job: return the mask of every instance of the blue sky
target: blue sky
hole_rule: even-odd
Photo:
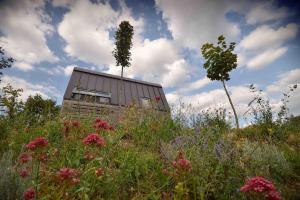
[[[2,85],[9,83],[16,87],[24,88],[23,100],[30,94],[40,93],[45,97],[53,98],[60,104],[71,73],[74,66],[91,69],[114,74],[120,74],[120,68],[116,67],[111,52],[114,47],[114,33],[119,23],[123,20],[128,20],[134,26],[135,34],[133,39],[132,60],[132,66],[125,71],[125,76],[129,77],[162,84],[168,100],[170,104],[178,105],[179,102],[190,103],[197,109],[203,109],[212,106],[221,105],[229,108],[221,83],[209,81],[202,66],[204,62],[200,53],[201,45],[206,42],[215,42],[218,35],[224,34],[228,42],[235,41],[237,45],[236,52],[238,56],[238,68],[231,73],[231,79],[227,84],[240,115],[247,109],[247,104],[253,96],[248,89],[248,85],[252,83],[264,90],[263,94],[269,98],[274,109],[279,109],[281,93],[287,90],[288,85],[300,83],[300,36],[299,32],[300,18],[299,14],[300,6],[299,1],[240,1],[232,0],[222,1],[200,0],[147,0],[143,1],[137,0],[90,1],[86,0],[41,0],[23,1],[11,0],[9,1],[0,1],[0,44],[8,54],[17,60],[12,68],[4,71]],[[290,106],[292,114],[300,114],[300,93],[298,89],[291,98]]]

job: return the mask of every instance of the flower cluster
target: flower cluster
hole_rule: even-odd
[[[64,123],[64,130],[63,130],[66,135],[70,132],[71,127],[79,128],[80,126],[80,121],[78,120],[65,120]]]
[[[28,188],[24,193],[23,195],[24,199],[25,200],[31,200],[35,198],[35,190],[32,188]]]
[[[32,157],[27,153],[21,153],[19,156],[19,162],[22,164],[26,163],[32,159]]]
[[[113,130],[113,127],[107,123],[108,122],[102,120],[98,118],[97,118],[94,123],[94,128],[97,130],[101,129],[108,130]]]
[[[184,156],[182,152],[179,152],[175,160],[174,162],[173,160],[173,164],[172,162],[174,168],[178,169],[176,170],[191,171],[192,167],[190,161],[184,158]]]
[[[75,184],[79,183],[81,181],[78,179],[79,173],[78,174],[77,170],[71,168],[63,167],[65,168],[61,168],[57,173],[57,174],[60,179],[60,180],[65,181],[70,181]]]
[[[160,96],[156,96],[155,99],[156,101],[160,101],[161,99],[161,97]]]
[[[83,139],[83,143],[89,145],[94,145],[92,144],[99,146],[105,146],[105,143],[104,138],[95,133],[89,133],[87,137]]]
[[[31,149],[29,150],[34,150],[38,148],[38,147],[42,147],[47,146],[48,142],[48,140],[46,138],[42,137],[38,137],[28,143],[27,145],[26,143],[26,148]]]
[[[25,168],[23,170],[22,168],[19,172],[19,175],[23,178],[27,177],[29,174],[29,170]]]
[[[104,174],[104,170],[101,168],[97,168],[95,171],[96,176],[102,176]]]
[[[271,200],[279,200],[281,199],[280,195],[277,191],[275,187],[271,181],[265,179],[265,178],[258,176],[251,178],[246,180],[246,181],[245,185],[240,188],[240,191],[245,192],[252,192],[262,194],[264,195],[266,199]]]

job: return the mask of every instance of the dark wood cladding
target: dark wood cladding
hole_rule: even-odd
[[[110,105],[118,105],[120,100],[122,106],[131,104],[134,102],[139,106],[141,106],[141,98],[147,98],[154,99],[158,96],[162,99],[158,103],[158,108],[165,111],[169,110],[169,107],[161,85],[142,81],[126,78],[125,77],[123,81],[124,83],[123,87],[119,76],[111,75],[99,72],[78,68],[74,68],[73,72],[68,85],[64,96],[64,100],[72,100],[72,90],[76,87],[84,90],[91,91],[96,91],[107,92],[111,93],[111,98]]]

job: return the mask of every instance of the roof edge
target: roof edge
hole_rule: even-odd
[[[117,79],[121,79],[121,77],[116,75],[108,74],[105,73],[92,70],[80,68],[78,67],[74,67],[73,72],[75,71],[88,73],[93,74],[99,75],[103,76]],[[123,80],[144,84],[150,85],[162,88],[162,85],[155,83],[148,82],[134,79],[123,77]]]

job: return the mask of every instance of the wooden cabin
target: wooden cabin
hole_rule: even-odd
[[[87,115],[97,116],[109,113],[114,113],[126,106],[135,105],[139,108],[153,108],[163,112],[169,112],[169,106],[162,88],[160,84],[153,83],[127,78],[124,77],[122,82],[120,76],[113,75],[80,68],[74,68],[64,95],[62,109],[62,114],[65,114],[73,116],[89,116]]]

